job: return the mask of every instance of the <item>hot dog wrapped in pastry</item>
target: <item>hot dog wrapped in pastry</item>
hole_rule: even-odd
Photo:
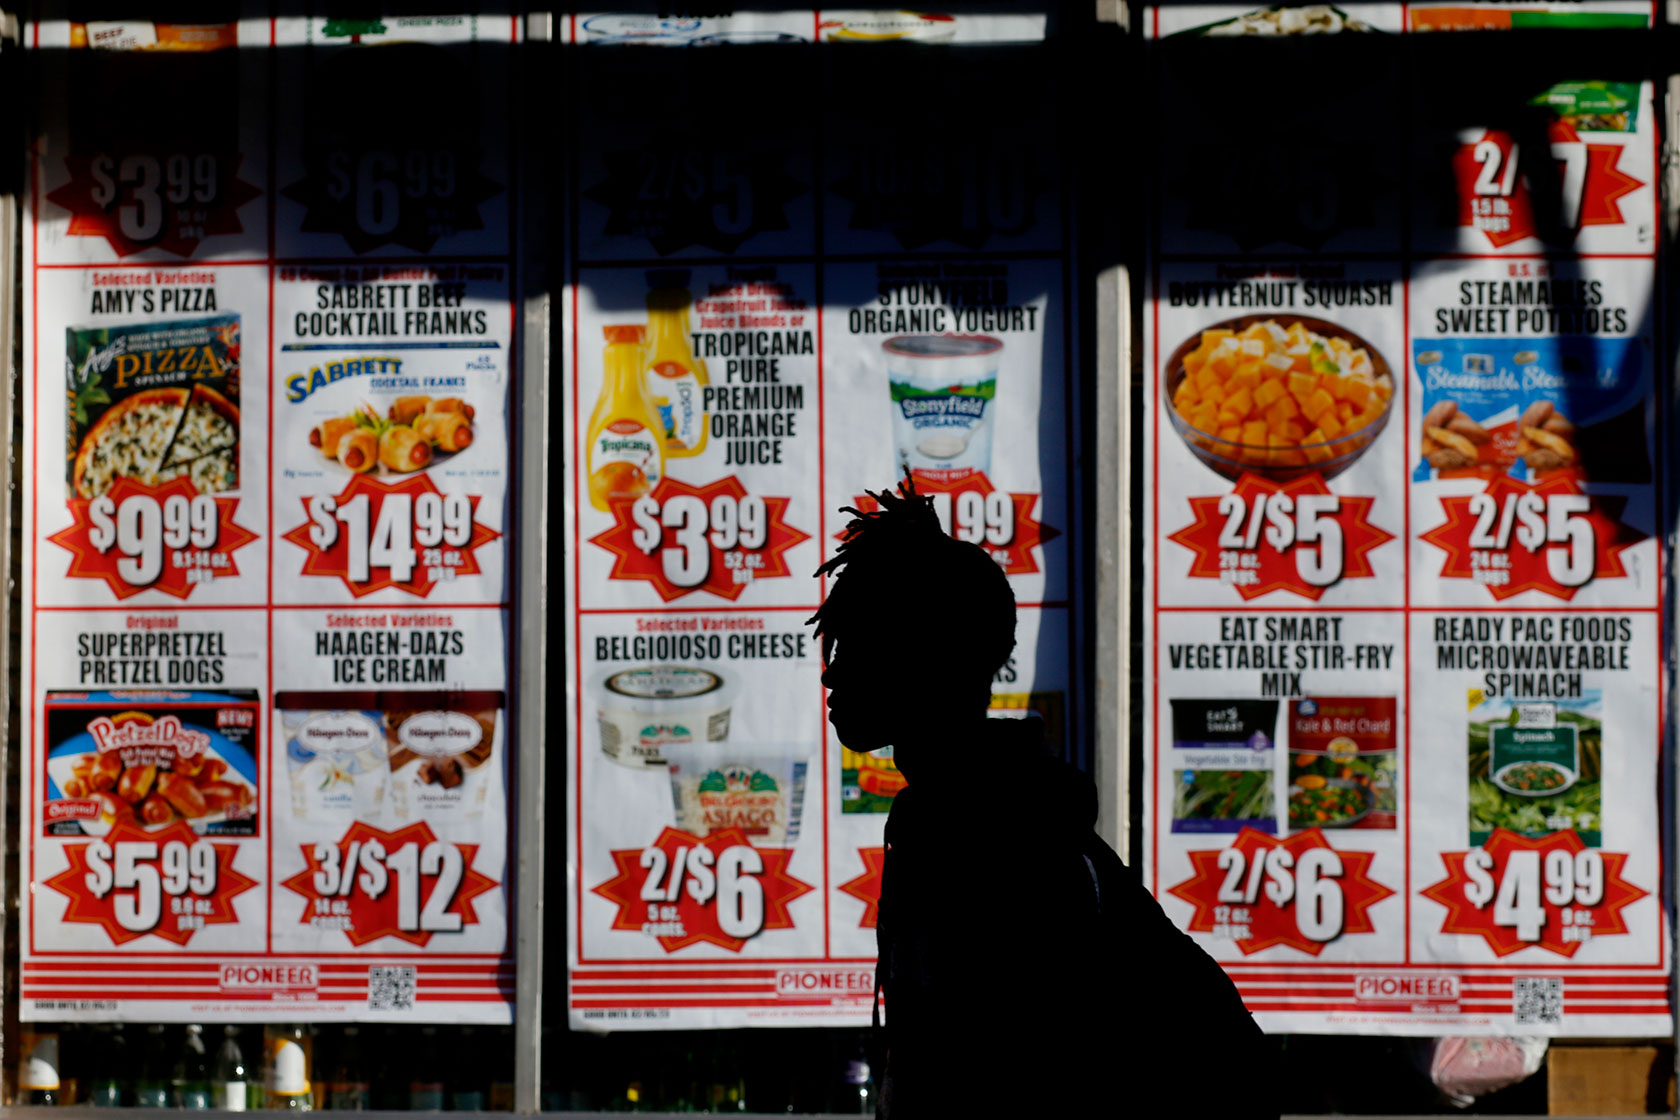
[[[456,397],[445,397],[431,402],[426,411],[434,413],[459,413],[470,421],[476,417],[476,411],[473,406]]]
[[[432,446],[412,428],[400,426],[388,429],[379,439],[379,461],[389,470],[400,473],[407,473],[422,469],[430,463],[432,456]]]
[[[207,815],[210,811],[204,794],[190,778],[165,770],[158,778],[157,793],[181,816],[188,819],[195,819]]]
[[[329,458],[338,457],[340,439],[345,435],[358,427],[354,416],[341,416],[324,421],[310,431],[310,443],[321,451],[323,455]]]
[[[432,398],[426,395],[401,396],[394,400],[388,412],[389,418],[397,425],[411,425],[415,418],[428,410],[433,404]]]
[[[467,416],[459,412],[433,412],[423,414],[415,420],[413,429],[443,452],[458,452],[469,446],[473,439],[472,424]]]
[[[379,439],[372,431],[364,428],[359,428],[343,437],[340,442],[338,457],[340,463],[355,473],[366,473],[372,471],[379,459],[380,450]]]

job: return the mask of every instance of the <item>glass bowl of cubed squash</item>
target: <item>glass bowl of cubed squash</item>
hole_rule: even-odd
[[[1323,319],[1289,316],[1246,316],[1218,322],[1186,340],[1174,351],[1165,367],[1165,388],[1172,425],[1198,459],[1224,477],[1235,480],[1247,472],[1280,482],[1315,472],[1328,479],[1349,468],[1386,427],[1394,399],[1394,379],[1388,363],[1376,349],[1358,335]]]

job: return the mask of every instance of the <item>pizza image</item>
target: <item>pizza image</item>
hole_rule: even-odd
[[[119,476],[152,483],[179,423],[190,392],[180,387],[137,392],[109,408],[83,439],[74,463],[73,484],[76,495],[85,499],[102,495]]]
[[[197,385],[193,389],[172,445],[162,464],[167,467],[185,464],[215,452],[234,448],[238,443],[239,409],[218,391],[206,385]]]
[[[239,397],[240,375],[239,316],[226,314],[207,319],[68,329],[66,366],[68,399],[66,437],[67,480],[73,497],[92,499],[105,494],[119,477],[150,485],[187,477],[202,494],[238,488],[240,421]]]
[[[237,487],[238,408],[217,391],[204,385],[193,389],[171,388],[147,390],[131,395],[108,408],[83,438],[75,460],[72,482],[76,496],[90,499],[104,494],[119,477],[155,485],[186,474],[201,492],[219,492]]]

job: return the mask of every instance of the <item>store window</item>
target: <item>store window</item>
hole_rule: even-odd
[[[14,1104],[208,1108],[871,1113],[877,1089],[875,930],[887,814],[905,781],[888,756],[851,752],[827,724],[810,625],[846,514],[907,472],[953,535],[990,551],[1019,601],[1018,648],[994,681],[991,716],[1034,723],[1048,751],[1097,778],[1102,829],[1176,922],[1222,963],[1268,1035],[1287,1112],[1664,1110],[1672,1087],[1666,597],[1662,128],[1671,111],[1654,10],[1621,0],[1516,5],[1476,2],[1298,7],[967,4],[957,11],[436,11],[23,12],[10,63],[32,110],[2,278],[16,366],[6,885],[5,1099]],[[997,803],[975,807],[975,852],[1006,841],[1018,790],[997,774]],[[928,591],[928,657],[939,656],[940,573],[905,573]],[[1018,947],[998,946],[999,976],[1025,974]]]

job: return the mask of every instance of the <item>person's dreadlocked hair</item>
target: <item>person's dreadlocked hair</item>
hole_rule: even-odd
[[[953,538],[942,529],[930,497],[918,494],[908,473],[896,491],[865,492],[879,507],[869,511],[846,506],[840,511],[853,515],[834,557],[819,567],[815,576],[836,575],[826,599],[810,620],[821,638],[824,662],[831,660],[836,638],[865,622],[866,617],[924,611],[934,616],[925,632],[940,643],[939,657],[968,660],[966,676],[992,675],[1006,663],[1015,644],[1016,609],[1014,595],[1001,568],[982,547]]]

